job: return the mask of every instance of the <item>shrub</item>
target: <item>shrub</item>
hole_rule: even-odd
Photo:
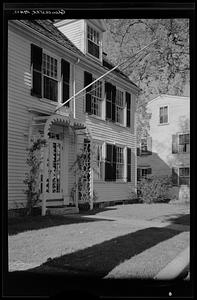
[[[172,185],[171,184],[171,177],[169,176],[149,176],[148,178],[144,178],[139,181],[138,184],[137,189],[139,202],[146,203],[154,203],[169,202],[169,198],[168,193],[169,193],[169,189]]]

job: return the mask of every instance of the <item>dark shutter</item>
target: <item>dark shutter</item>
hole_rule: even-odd
[[[149,154],[152,154],[152,137],[148,136],[147,139],[147,150]]]
[[[109,82],[105,82],[105,86],[106,102],[106,119],[107,119],[111,120],[112,116],[112,86]]]
[[[112,84],[112,121],[115,122],[115,118],[116,108],[116,86],[113,86]]]
[[[92,86],[90,86],[90,87],[86,89],[86,98],[85,96],[86,102],[85,106],[86,108],[85,110],[86,112],[91,114],[91,92]],[[92,81],[92,74],[85,71],[84,74],[84,87],[85,87],[91,83]]]
[[[62,102],[64,102],[69,99],[69,90],[70,74],[70,63],[69,63],[66,61],[62,59],[61,62],[61,66],[62,82]],[[69,107],[70,105],[70,101],[66,103],[65,106]]]
[[[126,97],[127,111],[127,127],[131,127],[131,97],[130,93],[126,92]]]
[[[33,44],[31,44],[31,57],[32,75],[32,85],[31,94],[32,96],[36,96],[40,98],[42,97],[42,48],[39,47]]]
[[[137,147],[137,156],[141,156],[141,154],[140,147]]]
[[[141,177],[141,169],[139,168],[137,168],[137,181],[139,181]]]
[[[178,136],[176,135],[172,135],[172,153],[177,153],[178,151]]]
[[[127,182],[131,182],[131,149],[129,148],[127,148]]]
[[[107,144],[106,145],[106,154],[105,171],[105,180],[108,181],[113,179],[113,145]]]
[[[174,185],[178,185],[178,168],[174,168],[173,166],[172,171],[172,184]]]
[[[112,177],[113,181],[116,181],[116,147],[117,146],[113,145],[113,179]]]

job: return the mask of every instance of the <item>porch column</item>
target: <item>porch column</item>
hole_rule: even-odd
[[[90,149],[91,147],[90,154],[90,210],[94,209],[93,208],[93,160],[92,145],[92,141],[90,141]]]

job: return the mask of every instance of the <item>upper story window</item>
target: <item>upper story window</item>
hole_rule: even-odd
[[[152,137],[149,136],[145,138],[142,138],[140,144],[138,148],[137,146],[137,156],[146,155],[151,155],[152,153]]]
[[[181,152],[190,152],[190,134],[186,133],[188,134],[179,134],[179,140],[178,151]]]
[[[58,84],[57,63],[58,65],[57,59],[53,58],[53,57],[43,53],[42,59],[43,59],[42,69],[43,73],[43,94],[44,98],[54,101],[58,101]]]
[[[121,91],[117,89],[116,92],[116,122],[122,124],[124,123],[124,93]]]
[[[87,49],[88,53],[99,59],[100,57],[100,33],[96,30],[95,29],[88,25],[87,28]]]
[[[62,102],[66,101],[69,97],[70,93],[70,63],[62,59],[56,57],[48,53],[41,48],[31,43],[31,56],[32,78],[32,87],[31,92],[32,96],[37,96],[35,97],[44,98],[56,102]],[[65,105],[68,107],[70,103],[69,102]],[[60,100],[60,93],[62,96]],[[61,87],[61,93],[59,87]]]
[[[86,93],[85,100],[86,98],[85,104],[86,108],[85,111],[91,114],[93,114],[100,117],[102,116],[102,99],[103,101],[102,93],[103,87],[102,89],[103,84],[102,81],[99,80],[94,83],[88,88],[86,89]],[[96,80],[96,76],[95,78],[91,73],[85,72],[84,73],[84,87]]]
[[[159,123],[162,124],[167,124],[168,122],[168,118],[169,120],[168,115],[168,106],[162,106],[161,108],[160,106],[159,113]]]
[[[182,134],[178,134],[172,135],[172,153],[189,153],[190,151],[190,134],[188,133],[180,133]]]

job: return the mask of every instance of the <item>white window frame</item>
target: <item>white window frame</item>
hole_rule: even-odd
[[[46,101],[50,101],[52,103],[57,104],[55,103],[59,103],[63,102],[61,100],[61,59],[49,51],[44,49],[43,48],[42,58],[42,62],[44,54],[49,56],[57,60],[57,77],[56,79],[52,77],[45,74],[44,74],[43,69],[43,61],[42,63],[42,98],[46,100]],[[44,97],[44,77],[48,77],[49,78],[57,81],[57,101],[52,100]]]
[[[101,56],[102,56],[101,54],[102,50],[101,52],[102,47],[101,38],[102,40],[101,33],[94,25],[87,23],[86,26],[86,53],[92,57],[93,58],[100,61],[101,60]],[[88,40],[89,40],[93,43],[99,47],[99,57],[97,57],[92,54],[87,50],[89,50],[88,47]],[[98,33],[99,38],[99,42],[97,43],[94,41],[88,38],[88,27],[90,28],[97,33]]]
[[[159,107],[159,125],[165,125],[169,124],[169,105],[163,105]],[[160,112],[161,108],[165,109],[163,108],[167,107],[167,122],[165,122],[161,123],[160,120]]]
[[[103,95],[104,89],[103,82],[104,81],[100,80],[96,82],[91,86],[91,92],[90,90],[91,96],[91,111],[92,115],[93,115],[99,118],[103,118]],[[95,89],[99,87],[99,82],[100,84],[101,90],[100,97],[97,95],[96,94],[97,90]],[[94,105],[97,104],[98,106],[98,113],[94,113],[95,106],[94,108],[93,105],[93,98],[94,100]],[[93,81],[94,81],[99,77],[92,74]],[[96,88],[94,87],[96,86]],[[99,113],[100,111],[100,115]]]
[[[190,132],[182,132],[184,133],[180,133],[176,134],[178,135],[178,153],[190,153],[190,137]],[[180,136],[182,135],[186,135],[189,134],[189,143],[185,143],[183,146],[181,143],[180,145]],[[189,145],[188,147],[189,147],[188,151],[184,151],[183,152],[184,145],[185,145]],[[186,146],[186,150],[187,150],[187,146]]]
[[[115,106],[116,104],[115,109],[115,119],[116,123],[124,126],[125,124],[125,94],[123,90],[121,89],[116,87],[116,99]],[[122,93],[123,98],[122,96],[122,102],[123,102],[121,106],[120,103],[118,103],[119,98],[118,100],[117,95],[117,90],[121,95]],[[121,111],[122,115],[122,122],[118,120],[118,111]]]
[[[181,184],[180,181],[180,177],[187,178],[189,178],[189,186],[190,184],[190,167],[188,166],[181,166],[183,167],[178,167],[178,186],[182,185]],[[180,169],[189,169],[189,175],[187,176],[180,176]]]
[[[151,169],[151,173],[152,175],[152,170],[151,166],[147,166],[143,167],[142,168],[141,166],[137,168],[140,170],[140,178],[138,179],[147,178],[146,176],[150,174],[145,173],[147,174],[144,176],[142,176],[142,169],[144,172],[144,170],[148,171],[146,170]]]
[[[125,181],[125,147],[118,145],[116,145],[116,182],[120,182]],[[118,166],[122,168],[121,173],[121,177],[118,178],[118,174],[117,169],[118,171]],[[118,153],[118,149],[122,150],[120,151],[122,152]],[[122,162],[121,160],[122,158]]]

